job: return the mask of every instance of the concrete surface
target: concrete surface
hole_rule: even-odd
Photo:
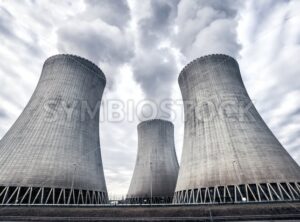
[[[106,193],[106,187],[101,159],[99,135],[99,108],[102,95],[106,83],[105,76],[99,68],[88,60],[72,55],[57,55],[47,59],[44,64],[41,76],[37,86],[29,102],[20,116],[0,142],[0,186],[31,187],[45,187],[70,188],[101,191]],[[95,117],[90,118],[84,106],[87,102],[92,110],[96,109]],[[72,110],[74,107],[74,112],[68,116],[66,110]],[[81,118],[84,113],[86,118]]]
[[[234,185],[263,184],[281,182],[300,182],[300,168],[272,133],[259,114],[250,99],[243,83],[237,61],[226,55],[209,55],[197,59],[188,64],[181,72],[178,80],[184,102],[185,121],[184,142],[178,179],[176,187],[176,192],[212,187]],[[242,109],[247,106],[250,109]]]
[[[142,122],[138,126],[138,150],[135,167],[129,190],[127,196],[129,198],[150,198],[152,193],[152,197],[156,198],[153,202],[159,201],[160,197],[168,198],[170,202],[174,193],[179,168],[174,143],[174,127],[172,123],[168,121],[159,119],[154,119]]]

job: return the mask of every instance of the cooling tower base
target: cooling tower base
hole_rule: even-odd
[[[106,192],[86,190],[74,189],[57,188],[37,187],[16,187],[0,186],[0,205],[23,205],[21,204],[27,205],[46,204],[44,205],[53,204],[51,205],[60,204],[72,205],[89,204],[106,204],[108,201]]]
[[[228,203],[251,202],[280,201],[291,201],[300,200],[300,187],[299,182],[284,182],[280,183],[277,182],[273,183],[247,184],[210,187],[195,189],[184,190],[176,192],[174,196],[173,203],[205,203],[209,204],[214,203]]]

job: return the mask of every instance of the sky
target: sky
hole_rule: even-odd
[[[249,94],[259,112],[275,135],[296,161],[300,164],[300,67],[299,63],[300,45],[300,1],[279,0],[275,1],[267,0],[258,1],[252,0],[142,0],[80,0],[76,1],[66,0],[26,0],[22,1],[12,0],[0,0],[0,137],[1,139],[20,114],[29,100],[37,84],[44,61],[50,56],[60,53],[76,54],[95,62],[106,74],[107,82],[102,101],[101,112],[107,109],[106,101],[117,101],[124,110],[125,116],[116,119],[102,118],[100,122],[100,135],[102,158],[108,191],[111,196],[126,195],[134,167],[137,150],[137,135],[136,126],[143,119],[137,107],[140,102],[181,101],[181,95],[177,80],[180,71],[187,63],[200,56],[215,53],[227,54],[235,58],[239,63],[242,77]],[[172,104],[172,116],[167,117],[158,110],[157,117],[168,118],[175,124],[175,141],[177,154],[180,161],[183,135],[182,104]]]

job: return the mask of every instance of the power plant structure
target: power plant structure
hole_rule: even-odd
[[[160,119],[154,119],[152,120],[144,121],[139,124],[137,128],[138,134],[138,150],[134,172],[126,199],[127,203],[137,204],[138,203],[171,203],[174,194],[179,167],[175,150],[174,139],[174,127],[172,123],[168,121]]]
[[[250,99],[243,83],[237,61],[230,56],[215,54],[196,59],[183,68],[178,79],[184,103],[185,120],[184,141],[181,163],[173,203],[215,203],[238,202],[284,201],[300,200],[300,171],[299,167],[269,129],[257,111]]]
[[[196,59],[187,65],[181,72],[178,79],[184,103],[184,114],[185,118],[184,141],[180,169],[177,160],[174,142],[174,126],[170,121],[159,119],[144,121],[137,126],[138,136],[138,150],[134,172],[125,202],[132,204],[157,204],[161,203],[188,204],[197,203],[201,204],[280,201],[300,201],[300,168],[276,138],[260,116],[249,97],[242,80],[238,64],[235,59],[227,55],[213,54]],[[61,54],[49,58],[45,61],[39,82],[30,100],[22,113],[0,142],[0,205],[17,205],[54,204],[71,205],[104,204],[108,203],[107,192],[101,157],[99,133],[99,116],[101,99],[106,83],[105,75],[95,64],[78,56]]]
[[[47,59],[45,63],[37,86],[29,102],[20,116],[0,142],[0,204],[98,204],[107,203],[107,192],[100,151],[99,130],[99,113],[102,94],[106,84],[106,80],[102,71],[93,63],[80,57],[72,55],[57,55]]]

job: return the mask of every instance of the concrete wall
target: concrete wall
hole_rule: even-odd
[[[176,191],[208,187],[231,185],[263,183],[300,181],[300,172],[299,167],[275,137],[258,113],[251,101],[244,86],[240,73],[238,63],[231,57],[224,55],[210,55],[199,58],[193,61],[184,68],[180,74],[179,79],[179,83],[184,102],[185,116],[184,142],[181,162]],[[239,111],[239,107],[246,107],[248,104],[250,108],[246,115]],[[216,111],[222,114],[216,115]]]
[[[146,197],[150,198],[151,192],[151,182],[152,184],[152,193],[153,197],[172,197],[174,193],[178,172],[178,163],[175,150],[174,139],[174,127],[172,123],[168,121],[157,119],[141,122],[138,126],[138,150],[135,168],[128,193],[127,198],[142,198]]]
[[[6,186],[51,187],[93,190],[106,192],[106,187],[102,165],[100,149],[99,134],[99,107],[102,95],[106,82],[105,77],[101,70],[94,64],[82,58],[71,55],[58,55],[48,58],[44,65],[40,79],[36,88],[28,104],[18,119],[0,142],[0,186]],[[92,109],[96,108],[96,112],[94,118],[90,118],[88,114],[82,119],[82,115],[85,111],[82,105],[86,102],[89,104]],[[74,105],[75,108],[72,117],[68,118],[63,107],[71,109]]]

